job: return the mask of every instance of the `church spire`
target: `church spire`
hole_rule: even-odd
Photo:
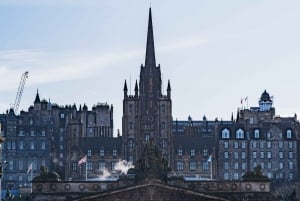
[[[146,55],[145,60],[145,66],[156,67],[155,54],[154,43],[153,30],[152,21],[151,6],[149,9],[148,32],[147,33]]]

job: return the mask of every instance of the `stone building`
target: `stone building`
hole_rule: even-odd
[[[162,94],[162,85],[160,65],[156,66],[154,43],[151,9],[150,7],[149,12],[148,31],[147,38],[146,51],[145,64],[141,65],[139,86],[136,81],[134,95],[128,95],[128,90],[126,80],[124,86],[123,111],[122,123],[123,151],[124,159],[134,163],[142,152],[146,143],[151,139],[162,151],[168,162],[169,160],[171,167],[173,163],[172,156],[172,148],[173,144],[172,137],[172,117],[171,92],[170,81],[168,83],[166,96]]]
[[[216,146],[215,129],[219,121],[208,121],[205,116],[204,116],[202,121],[193,121],[189,115],[188,121],[173,121],[173,139],[174,153],[173,151],[174,159],[174,169],[178,175],[180,175],[188,177],[192,177],[205,180],[214,179],[216,176],[215,168],[216,166],[215,156]]]
[[[224,124],[219,126],[218,131],[218,178],[227,180],[230,179],[241,179],[244,173],[251,170],[258,165],[260,165],[262,169],[262,173],[270,178],[274,181],[294,181],[298,178],[299,174],[298,144],[299,126],[299,122],[296,116],[284,118],[283,117],[275,116],[275,109],[272,105],[273,101],[268,93],[264,90],[259,101],[259,107],[252,107],[249,109],[243,109],[238,112],[237,119],[229,124]]]
[[[262,168],[262,173],[276,181],[293,181],[299,179],[299,122],[296,116],[283,118],[275,115],[272,98],[265,90],[259,101],[259,107],[253,107],[239,110],[236,119],[225,121],[216,119],[211,121],[204,116],[202,120],[193,121],[191,117],[186,120],[172,120],[172,110],[171,87],[169,80],[166,90],[166,94],[163,94],[160,64],[156,66],[151,8],[150,8],[148,25],[145,64],[141,65],[139,81],[135,83],[134,94],[129,95],[126,80],[124,86],[122,128],[122,136],[113,137],[113,107],[106,104],[97,104],[89,110],[86,105],[80,106],[72,105],[60,106],[45,100],[41,100],[37,92],[33,105],[29,107],[28,111],[22,111],[17,116],[12,109],[5,114],[0,115],[2,134],[6,140],[3,144],[3,160],[8,160],[8,165],[4,167],[3,186],[16,188],[30,185],[31,175],[27,173],[28,167],[32,167],[33,174],[35,175],[39,166],[44,165],[57,172],[66,180],[83,180],[101,175],[105,170],[114,171],[116,163],[121,159],[135,163],[141,154],[146,144],[150,141],[154,142],[168,161],[175,174],[199,179],[239,180],[245,172],[249,171],[259,164]],[[86,164],[78,165],[78,161],[86,156]]]
[[[29,107],[28,111],[22,111],[17,116],[11,108],[6,114],[2,114],[0,119],[2,126],[2,134],[5,139],[2,151],[2,159],[9,163],[3,169],[4,172],[2,182],[3,188],[10,187],[14,189],[21,187],[29,187],[31,179],[31,167],[33,175],[37,174],[40,165],[47,166],[50,170],[58,172],[64,179],[85,179],[85,168],[88,167],[88,174],[90,175],[98,169],[100,162],[105,158],[109,167],[109,161],[119,161],[115,158],[121,158],[121,138],[113,138],[113,107],[106,104],[97,104],[89,111],[86,105],[77,109],[76,105],[60,106],[45,100],[40,100],[39,93],[37,92],[33,105]],[[78,167],[78,161],[86,154],[88,158],[88,166],[84,167]],[[105,150],[105,155],[100,159],[94,156],[100,155],[101,147]],[[90,141],[97,142],[99,146],[97,150],[89,144]],[[115,147],[117,151],[113,151],[113,147]],[[109,147],[112,143],[114,146]]]

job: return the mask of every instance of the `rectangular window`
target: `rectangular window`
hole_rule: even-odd
[[[234,173],[234,180],[238,180],[239,178],[239,174],[238,173]]]
[[[87,154],[88,157],[91,157],[92,153],[92,150],[90,149],[88,149]]]
[[[260,148],[264,148],[264,142],[262,140],[260,143]]]
[[[242,159],[246,159],[246,154],[247,153],[243,152],[241,154]]]
[[[229,148],[229,144],[228,141],[224,141],[224,147],[225,149]]]
[[[103,158],[104,154],[104,149],[102,147],[100,150],[100,156],[102,156]]]
[[[272,158],[272,153],[271,152],[267,152],[267,158],[270,159]]]
[[[236,169],[237,171],[239,164],[238,166],[238,162],[235,162],[234,165],[234,169]]]
[[[30,135],[33,136],[35,135],[35,132],[33,131],[31,131]]]
[[[283,142],[281,141],[279,141],[278,147],[281,148],[283,148]]]
[[[230,173],[226,172],[224,174],[224,180],[228,180],[229,178],[229,174]]]
[[[13,160],[9,160],[8,166],[9,164],[9,170],[14,170],[14,164]]]
[[[262,169],[264,169],[265,168],[264,163],[265,162],[261,162],[260,164]]]
[[[24,131],[20,130],[19,132],[19,136],[24,136]]]
[[[190,169],[191,171],[196,170],[197,166],[196,168],[196,162],[195,161],[191,161],[190,164]]]
[[[111,162],[111,170],[115,170],[116,168],[116,162]]]
[[[242,164],[242,169],[245,170],[246,168],[246,163],[244,161]]]
[[[227,151],[225,151],[224,154],[224,158],[227,159],[228,159],[229,156]]]
[[[236,140],[234,143],[234,148],[236,148],[237,150],[238,146],[238,142]]]
[[[177,161],[176,166],[177,170],[182,171],[184,168],[183,162],[181,161]]]
[[[202,164],[202,170],[204,171],[208,171],[209,169],[209,162],[207,161],[203,161]]]
[[[242,148],[245,149],[246,147],[246,142],[244,141],[242,141]]]
[[[203,156],[206,157],[208,156],[208,151],[209,150],[205,149],[203,151]]]
[[[264,157],[264,152],[260,152],[260,158],[263,159]]]
[[[88,171],[92,171],[93,169],[93,164],[90,160],[90,162],[87,162],[86,166],[87,164],[87,169]]]
[[[190,154],[191,156],[195,156],[195,149],[191,149]]]
[[[20,150],[24,149],[24,142],[23,141],[19,141],[19,148]]]
[[[279,152],[278,155],[279,153],[279,158],[282,159],[283,157],[283,152]]]
[[[237,159],[238,159],[238,152],[234,152],[234,158]]]
[[[133,156],[129,156],[128,159],[129,162],[133,163],[134,159],[133,161]]]
[[[289,162],[289,169],[293,169],[293,162]]]
[[[293,159],[293,152],[289,152],[289,159]]]
[[[270,162],[267,163],[267,168],[270,169],[272,169],[272,163]]]
[[[267,144],[267,148],[272,148],[272,146],[271,142],[268,141]]]
[[[41,148],[43,150],[47,149],[46,148],[46,145],[44,141],[42,141]]]
[[[283,169],[284,167],[284,166],[283,162],[280,162],[279,165],[279,169]]]
[[[254,142],[252,142],[252,146],[253,148],[257,148],[257,144],[254,140]]]
[[[41,132],[42,136],[45,136],[46,134],[45,130],[44,130]]]
[[[289,173],[289,179],[291,180],[295,179],[293,177],[293,173]]]
[[[257,152],[255,150],[253,153],[253,158],[256,159],[257,157]]]
[[[117,149],[114,148],[113,151],[113,155],[114,157],[117,156]]]
[[[148,142],[149,142],[150,138],[150,136],[151,135],[147,134],[145,136],[145,141]]]
[[[289,149],[292,149],[293,147],[293,142],[289,141],[288,144]]]
[[[34,143],[34,141],[31,141],[30,144],[30,149],[34,150],[33,149],[35,148]]]
[[[19,167],[18,168],[19,170],[23,170],[24,166],[24,162],[21,158],[18,162]]]
[[[104,170],[105,168],[105,162],[101,162],[103,161],[99,162],[99,170]]]
[[[180,147],[178,150],[178,156],[182,156],[182,149]]]
[[[227,170],[229,169],[229,164],[230,163],[226,162],[224,164],[224,169]]]
[[[75,172],[77,171],[78,163],[79,162],[72,162],[72,171]]]

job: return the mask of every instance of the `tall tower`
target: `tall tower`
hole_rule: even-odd
[[[126,80],[124,86],[123,115],[122,123],[123,147],[124,158],[134,163],[139,157],[143,150],[145,144],[152,140],[160,149],[172,167],[172,149],[173,145],[172,138],[172,113],[171,90],[170,80],[168,83],[167,90],[167,95],[163,95],[161,87],[162,83],[160,65],[156,66],[154,42],[151,7],[149,13],[145,63],[145,64],[141,65],[140,74],[139,87],[136,82],[134,95],[128,95],[127,85]]]

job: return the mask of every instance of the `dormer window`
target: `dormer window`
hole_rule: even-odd
[[[229,139],[230,137],[230,133],[228,129],[226,128],[222,130],[222,139]]]
[[[292,138],[292,131],[291,130],[287,130],[286,135],[287,133],[287,138],[290,139]]]
[[[260,134],[259,129],[255,129],[254,132],[254,138],[260,138]]]
[[[236,139],[244,139],[244,131],[242,129],[238,129],[236,132]]]

